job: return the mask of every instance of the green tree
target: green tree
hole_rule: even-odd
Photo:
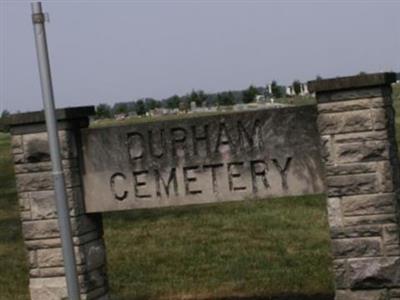
[[[167,108],[172,109],[178,108],[179,106],[180,101],[180,97],[176,95],[173,96],[165,100],[166,102],[166,104]]]
[[[97,104],[96,111],[96,117],[99,118],[111,118],[112,114],[112,110],[110,106],[110,105],[102,103],[98,105]]]
[[[118,103],[114,105],[114,114],[127,114],[129,110],[128,109],[128,105],[125,103]]]
[[[136,102],[136,111],[137,115],[145,115],[146,113],[146,111],[145,102],[141,99]]]
[[[244,103],[250,103],[254,101],[256,96],[257,94],[258,96],[258,92],[257,88],[252,85],[250,85],[249,88],[244,91],[243,91],[242,95],[242,99]]]
[[[276,80],[272,81],[271,86],[271,91],[274,98],[281,98],[283,94],[282,92],[282,88],[278,85],[276,81],[274,81]]]
[[[145,102],[145,107],[146,111],[149,111],[154,109],[160,107],[160,103],[156,100],[152,98],[146,98],[144,102]]]
[[[7,110],[3,110],[1,114],[1,118],[8,118],[6,117],[10,116],[10,112]]]
[[[197,90],[199,91],[192,90],[192,92],[187,97],[190,103],[193,102],[195,102],[198,107],[202,106],[202,105],[207,99],[207,95],[201,90]]]
[[[301,84],[299,80],[295,80],[292,85],[293,89],[295,94],[298,95],[301,93]]]
[[[230,90],[229,92],[225,92],[217,94],[217,104],[220,105],[226,106],[231,105],[233,105],[235,101],[233,93]]]

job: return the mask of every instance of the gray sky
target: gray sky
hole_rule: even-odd
[[[323,78],[356,74],[360,72],[400,71],[400,0],[365,1],[244,1],[84,1],[55,1],[43,1],[44,10],[50,14],[50,23],[46,24],[56,102],[56,107],[62,107],[128,101],[143,97],[165,98],[174,94],[183,94],[195,89],[202,89],[209,92],[247,88],[249,84],[264,85],[274,79],[283,84],[291,83],[295,78],[304,81],[314,79],[318,73]],[[0,1],[0,110],[27,111],[42,109],[42,105],[34,44],[29,1]]]

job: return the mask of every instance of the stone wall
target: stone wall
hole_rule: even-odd
[[[319,136],[316,125],[317,111],[315,106],[303,106],[225,113],[214,115],[181,116],[172,120],[164,120],[101,128],[89,128],[82,131],[82,142],[84,150],[84,170],[83,174],[86,212],[104,212],[108,211],[208,203],[249,199],[324,193],[323,177],[319,145]]]
[[[399,167],[390,84],[396,79],[393,73],[384,73],[315,81],[310,83],[310,90],[316,93],[318,117],[311,122],[305,122],[307,114],[288,114],[284,111],[259,112],[253,116],[238,115],[230,120],[238,126],[237,142],[244,137],[249,145],[238,152],[231,152],[234,147],[227,135],[231,132],[218,117],[203,125],[211,124],[210,142],[215,143],[214,154],[208,156],[208,139],[204,131],[196,132],[196,120],[188,120],[186,125],[193,130],[191,152],[197,154],[197,142],[203,143],[203,156],[197,158],[197,163],[220,157],[222,162],[241,167],[237,159],[264,160],[264,166],[269,158],[274,164],[273,149],[285,155],[299,147],[293,158],[309,155],[311,150],[316,156],[311,158],[315,170],[320,170],[320,149],[325,168],[325,183],[336,286],[336,300],[400,300],[400,269],[399,210],[398,206],[399,188]],[[94,130],[81,130],[88,126],[88,115],[93,113],[93,107],[58,110],[59,133],[70,213],[82,299],[108,299],[108,288],[106,270],[106,259],[100,213],[88,213],[84,200],[92,190],[83,189],[83,178],[93,168],[99,172],[96,178],[103,181],[100,171],[109,172],[107,165],[118,170],[125,168],[131,173],[131,168],[142,163],[145,147],[156,146],[138,135],[137,127],[125,127]],[[55,206],[50,158],[42,113],[28,113],[13,116],[11,120],[12,144],[23,232],[30,270],[30,289],[32,299],[64,299],[67,293]],[[126,176],[120,171],[117,179],[105,178],[119,202],[126,196],[124,187]],[[265,168],[250,171],[249,180],[258,179],[267,188],[266,174],[269,169]],[[228,169],[226,185],[230,188],[243,186],[231,185],[243,175],[236,169],[232,172]],[[302,135],[298,135],[306,127],[319,129],[313,134],[306,134],[309,144],[292,143]],[[185,191],[199,191],[187,187],[196,183],[196,171],[183,179]],[[171,152],[184,162],[192,157],[185,154],[188,149],[174,147]],[[150,159],[148,164],[152,168],[170,167],[171,161]],[[150,131],[159,128],[170,129],[167,123],[153,123],[142,130],[150,138]],[[189,131],[181,126],[180,136],[172,136],[172,141],[181,147],[188,137],[181,134]],[[136,196],[141,195],[146,182],[141,179],[134,184]],[[174,176],[171,180],[163,181],[165,192],[169,187],[174,188]],[[157,151],[149,154],[161,158],[160,146]],[[211,180],[215,175],[212,170],[206,177]],[[243,119],[251,126],[241,128]],[[283,176],[276,176],[281,179],[279,186],[283,187]],[[255,144],[266,147],[254,149]],[[293,174],[301,175],[301,168]],[[109,149],[117,149],[117,155]],[[163,204],[155,202],[155,207]],[[126,208],[136,208],[134,204]],[[100,207],[98,211],[108,211]]]
[[[399,166],[395,136],[394,115],[392,104],[390,83],[394,81],[394,74],[388,73],[315,81],[310,83],[311,90],[316,92],[318,107],[318,126],[321,138],[323,157],[325,163],[328,212],[333,254],[336,289],[336,300],[363,299],[367,300],[400,299],[400,254],[398,209],[399,185]]]
[[[62,299],[67,297],[67,293],[59,230],[55,205],[52,171],[47,136],[44,124],[43,113],[28,113],[13,116],[11,120],[12,145],[17,183],[17,187],[23,235],[27,252],[27,258],[29,266],[29,283],[31,299],[36,300]],[[85,214],[84,209],[82,185],[80,171],[80,128],[88,125],[88,114],[93,113],[93,108],[80,108],[78,109],[67,109],[58,111],[60,145],[68,199],[70,211],[70,216],[76,260],[82,299],[106,299],[108,291],[106,268],[105,250],[103,238],[101,214]]]

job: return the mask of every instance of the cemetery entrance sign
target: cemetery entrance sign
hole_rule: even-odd
[[[311,194],[324,192],[319,152],[318,133],[316,126],[316,108],[312,106],[300,108],[267,109],[197,117],[106,128],[85,129],[82,134],[84,154],[84,173],[85,207],[88,212],[97,212],[117,210],[240,200],[273,196]]]
[[[400,300],[400,239],[399,202],[400,174],[391,95],[391,83],[397,79],[394,73],[379,73],[314,81],[309,84],[310,90],[316,93],[317,104],[313,106],[246,111],[103,128],[88,128],[89,118],[94,112],[94,107],[69,108],[56,111],[57,115],[62,161],[65,178],[76,261],[82,299],[108,300],[109,293],[101,212],[131,209],[230,201],[288,195],[297,195],[326,192],[331,241],[336,294],[336,300]],[[29,288],[32,300],[66,299],[67,293],[55,203],[48,142],[43,112],[13,115],[10,120],[14,164],[23,234],[29,265]]]

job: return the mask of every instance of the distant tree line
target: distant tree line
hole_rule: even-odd
[[[189,110],[191,103],[195,103],[197,107],[224,106],[228,106],[243,103],[250,103],[254,101],[257,95],[266,95],[267,91],[267,87],[257,87],[251,84],[247,89],[239,91],[226,91],[218,93],[206,93],[201,90],[193,90],[188,94],[181,96],[176,95],[160,100],[152,98],[144,98],[132,101],[116,103],[112,106],[103,102],[96,107],[96,116],[99,118],[110,118],[119,114],[128,114],[132,113],[140,116],[144,115],[151,110],[158,108],[178,109],[184,111]],[[269,97],[279,98],[285,95],[284,88],[273,81],[271,85],[272,91]]]

